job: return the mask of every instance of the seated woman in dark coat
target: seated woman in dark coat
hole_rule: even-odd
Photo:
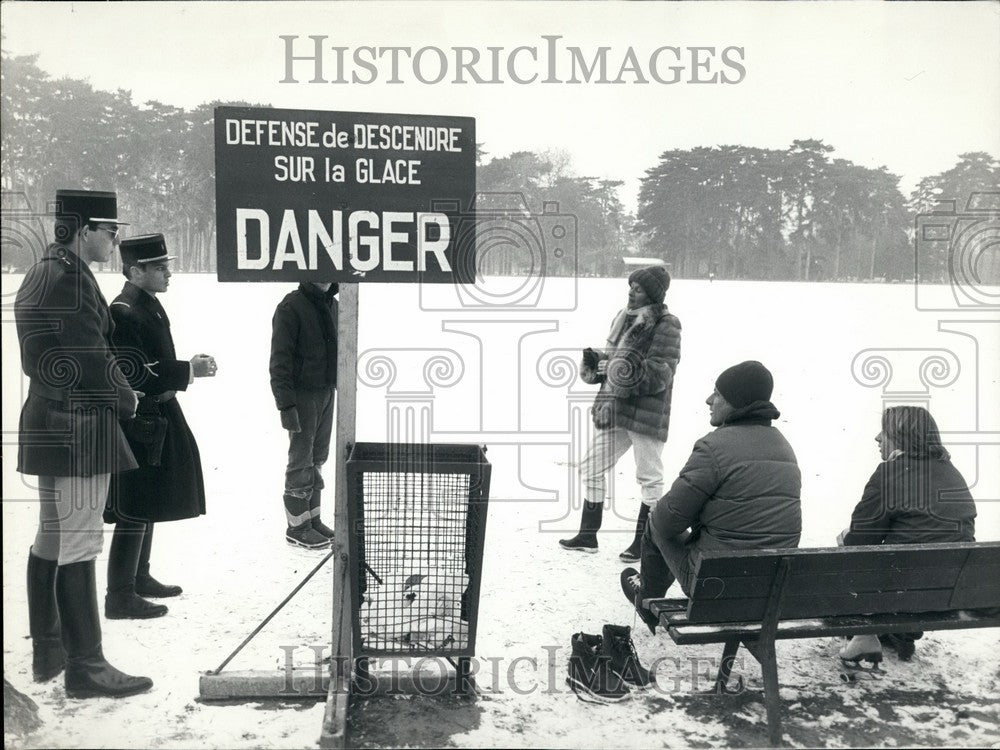
[[[950,455],[941,443],[938,427],[927,410],[917,406],[895,406],[883,411],[881,431],[876,437],[883,459],[868,482],[852,516],[850,527],[837,540],[844,545],[941,543],[974,541],[975,504],[963,477],[950,461]],[[901,659],[908,660],[914,651],[913,641],[920,637],[920,633],[856,636],[839,653],[845,661],[881,661],[881,642],[896,648]]]

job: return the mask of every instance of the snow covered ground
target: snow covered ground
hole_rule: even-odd
[[[614,706],[583,704],[563,686],[571,633],[599,632],[603,623],[634,624],[619,590],[617,553],[627,544],[639,497],[630,454],[616,467],[616,491],[596,556],[563,552],[555,540],[575,531],[580,500],[572,465],[585,447],[590,389],[572,378],[580,348],[602,345],[612,314],[625,303],[625,280],[546,280],[540,300],[508,308],[456,307],[450,289],[366,284],[361,291],[358,439],[485,443],[493,470],[478,638],[480,699],[383,697],[358,701],[351,710],[350,741],[357,746],[562,747],[762,746],[766,741],[760,669],[741,651],[745,693],[729,698],[697,698],[722,647],[675,647],[668,637],[635,630],[635,643],[645,663],[657,661],[658,688]],[[31,481],[14,472],[17,420],[24,389],[9,309],[20,276],[3,275],[3,604],[5,677],[38,703],[44,727],[24,739],[5,734],[6,747],[296,748],[316,746],[324,704],[254,703],[220,706],[197,702],[199,673],[215,667],[323,556],[287,547],[281,498],[285,444],[268,386],[269,320],[285,285],[220,285],[211,277],[175,275],[164,301],[180,356],[209,352],[221,365],[218,378],[195,382],[180,400],[201,448],[208,492],[208,516],[157,527],[153,574],[186,589],[160,620],[104,622],[105,653],[116,666],[155,680],[150,693],[125,700],[66,701],[61,680],[32,684],[24,583],[25,558],[35,529],[37,495]],[[904,401],[930,405],[979,504],[978,540],[1000,540],[1000,328],[995,315],[968,308],[945,313],[916,310],[912,286],[677,281],[666,300],[685,327],[665,467],[668,483],[683,464],[695,439],[709,430],[705,399],[719,370],[746,358],[760,359],[775,373],[779,425],[797,452],[803,475],[804,546],[832,546],[878,459],[874,438],[882,405]],[[849,687],[839,683],[832,640],[785,641],[777,645],[787,741],[799,746],[997,745],[1000,728],[1000,661],[995,630],[926,634],[910,664],[887,655],[886,678]],[[312,648],[328,647],[332,621],[330,570],[324,568],[228,668],[265,669],[311,660]],[[520,280],[493,280],[493,299],[515,299]],[[120,290],[122,277],[103,273],[99,279],[109,299]],[[98,587],[103,588],[107,551],[98,561]]]

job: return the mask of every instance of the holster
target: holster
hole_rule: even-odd
[[[152,466],[161,466],[162,453],[169,424],[167,418],[160,415],[158,410],[141,410],[135,417],[123,423],[123,430],[132,445],[142,445],[145,450],[145,461],[139,460],[143,465]]]

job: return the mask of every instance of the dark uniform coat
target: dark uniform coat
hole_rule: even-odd
[[[161,416],[166,419],[166,430],[157,466],[148,444],[137,439],[134,430],[125,429],[141,468],[115,476],[112,483],[104,520],[114,522],[118,517],[155,522],[192,518],[205,513],[205,493],[199,451],[174,392],[187,389],[191,375],[190,362],[177,359],[166,313],[157,299],[128,281],[122,292],[111,304],[111,313],[115,321],[114,342],[119,361],[133,388],[145,394],[139,404],[137,419]]]
[[[77,255],[59,244],[49,245],[40,261],[30,268],[15,298],[15,315],[23,370],[31,380],[20,418],[17,470],[24,474],[48,476],[88,476],[132,469],[137,465],[117,419],[131,413],[132,396],[126,380],[116,362],[112,345],[113,322],[106,302],[89,267]]]

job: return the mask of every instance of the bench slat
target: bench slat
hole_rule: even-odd
[[[795,639],[850,635],[870,633],[909,632],[920,630],[948,630],[993,627],[1000,627],[1000,615],[969,612],[951,612],[947,613],[918,613],[894,615],[877,615],[868,617],[854,616],[831,618],[791,619],[779,622],[775,639]],[[661,615],[661,623],[678,645],[721,643],[734,638],[753,640],[758,637],[761,629],[761,622],[749,622],[712,625],[688,623],[684,614]]]
[[[781,618],[798,618],[821,617],[836,613],[844,615],[889,614],[904,612],[939,612],[957,609],[975,609],[997,606],[1000,601],[1000,583],[993,582],[959,591],[949,588],[855,593],[821,594],[810,596],[786,596],[781,609]],[[744,599],[694,600],[690,602],[687,614],[690,621],[700,623],[733,622],[763,618],[768,600],[762,597]]]
[[[951,587],[933,590],[830,594],[805,597],[786,596],[781,607],[781,617],[790,619],[828,616],[833,613],[844,615],[947,611],[952,609],[953,593]],[[708,600],[692,600],[687,614],[690,621],[702,623],[743,621],[763,618],[768,599],[764,598]],[[989,606],[989,594],[979,599],[986,599],[986,603],[978,606]]]
[[[951,588],[960,580],[961,567],[925,568],[901,570],[883,569],[842,572],[793,574],[786,585],[788,596],[800,596],[806,594],[831,594],[853,592],[876,592],[896,590]],[[763,576],[744,576],[725,579],[714,577],[700,577],[697,581],[692,596],[695,600],[712,599],[740,599],[766,597],[770,589],[771,578]]]
[[[957,585],[950,600],[951,608],[958,609],[973,609],[1000,606],[1000,579],[994,577],[992,580],[982,579],[970,581],[969,585],[959,588]],[[993,571],[992,575],[996,576],[997,572]]]
[[[1000,601],[1000,565],[981,564],[982,556],[970,554],[970,560],[963,569],[955,586],[952,603],[955,608],[971,608],[991,606],[996,606]]]
[[[989,543],[978,543],[974,548],[970,550],[968,559],[966,564],[973,566],[988,566],[993,568],[995,575],[1000,567],[1000,542],[991,542]]]
[[[812,573],[845,573],[855,571],[886,569],[908,570],[946,567],[961,568],[972,553],[962,545],[881,545],[876,546],[833,548],[772,550],[746,550],[704,553],[696,568],[697,577],[718,577],[773,576],[779,557],[789,555],[794,558],[793,575]],[[1000,547],[994,550],[976,550],[974,564],[1000,565]]]

